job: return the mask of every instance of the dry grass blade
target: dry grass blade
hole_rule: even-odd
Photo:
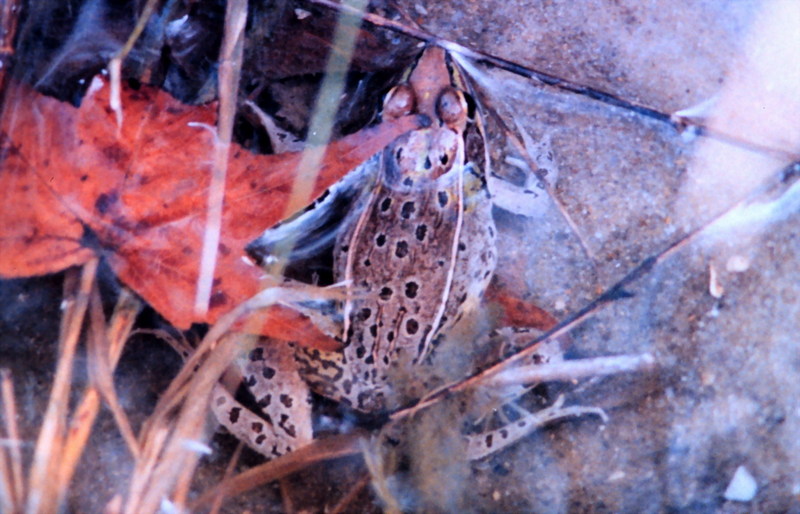
[[[208,196],[208,206],[194,309],[195,315],[201,318],[207,313],[210,300],[220,236],[227,169],[236,110],[244,42],[244,32],[247,16],[247,2],[243,0],[230,0],[226,6],[225,31],[219,61],[219,113],[211,180]]]
[[[655,358],[649,354],[642,355],[626,355],[570,360],[553,363],[523,366],[506,370],[485,383],[486,387],[497,387],[554,381],[568,381],[623,372],[639,371],[651,368],[655,365]]]
[[[370,484],[371,478],[367,473],[353,485],[344,497],[328,511],[328,514],[340,514],[347,511],[349,506],[361,492],[366,487]]]
[[[381,450],[380,445],[375,439],[368,441],[362,439],[361,446],[362,454],[369,473],[374,492],[381,501],[384,512],[391,514],[399,514],[402,510],[399,502],[390,485],[389,476],[386,472],[387,467],[387,463],[384,459],[385,455]]]
[[[154,412],[143,428],[139,438],[142,451],[135,468],[125,509],[128,513],[153,512],[157,511],[162,501],[169,497],[182,476],[192,474],[199,458],[198,450],[203,448],[201,444],[212,389],[235,356],[241,351],[242,337],[251,337],[240,334],[229,334],[231,327],[239,320],[258,310],[282,301],[294,301],[329,295],[338,293],[310,287],[283,288],[277,287],[265,290],[249,300],[241,304],[225,315],[213,326],[159,401]]]
[[[295,178],[286,208],[285,217],[292,215],[308,204],[315,183],[331,136],[336,115],[344,89],[346,74],[342,72],[348,69],[355,47],[358,30],[367,4],[366,0],[347,0],[348,9],[339,13],[332,44],[332,50],[327,61],[325,73],[309,124],[308,139],[300,162],[297,167]],[[281,244],[275,251],[276,262],[267,272],[273,276],[281,276],[285,265],[285,257],[296,242],[290,238]]]
[[[244,447],[244,445],[241,441],[237,446],[236,449],[231,457],[227,467],[223,476],[223,482],[231,479]],[[220,510],[225,499],[224,495],[215,496],[210,509],[210,514],[217,514]]]
[[[31,513],[52,512],[57,509],[66,491],[66,484],[57,481],[59,474],[59,463],[64,452],[64,438],[66,433],[68,401],[75,353],[97,270],[98,260],[93,258],[82,269],[78,283],[69,274],[65,280],[65,305],[60,334],[59,357],[49,403],[37,441],[29,481],[29,491],[26,510]]]
[[[123,117],[121,101],[121,75],[122,63],[130,52],[152,16],[158,3],[158,0],[148,0],[145,5],[134,29],[123,46],[110,61],[108,65],[111,87],[110,106],[116,114],[117,126],[120,127],[122,123]]]
[[[168,396],[163,397],[140,438],[143,455],[137,462],[125,511],[130,513],[156,512],[163,501],[173,495],[175,485],[187,480],[184,476],[192,474],[199,458],[198,445],[202,441],[211,390],[238,351],[238,339],[233,336],[221,338],[212,330],[201,345],[207,357],[185,387],[178,387]],[[185,371],[195,369],[187,364],[176,380],[180,380]],[[215,351],[209,351],[213,345]],[[167,410],[164,405],[171,406]]]
[[[120,405],[113,384],[113,374],[116,363],[116,359],[111,356],[112,348],[117,348],[114,352],[118,356],[132,327],[133,316],[125,316],[127,325],[117,329],[117,336],[125,338],[112,343],[106,332],[106,322],[103,314],[99,290],[95,287],[92,292],[90,307],[90,315],[91,329],[89,339],[89,352],[90,374],[94,386],[106,402],[131,452],[134,456],[138,455],[139,451],[135,436],[126,415]],[[122,296],[119,300],[125,300]]]
[[[2,403],[5,428],[3,436],[3,441],[0,445],[0,504],[5,512],[21,511],[25,495],[24,481],[22,467],[22,458],[20,448],[21,442],[16,420],[17,415],[12,378],[9,370],[3,368],[0,372],[0,399]]]
[[[111,393],[105,393],[123,433],[128,432],[128,438],[135,442],[127,420],[119,407],[110,382],[112,373],[141,304],[127,292],[122,292],[107,333],[95,279],[97,260],[93,260],[83,268],[79,282],[75,280],[74,272],[65,278],[64,310],[60,338],[60,353],[49,404],[37,442],[29,478],[30,488],[26,497],[23,481],[22,460],[19,448],[19,436],[15,422],[16,414],[10,376],[3,372],[1,388],[8,445],[0,454],[0,482],[9,492],[3,495],[4,511],[13,512],[23,511],[23,502],[27,501],[26,512],[53,512],[61,505],[90,434],[100,406],[97,381],[87,389],[73,415],[68,429],[68,400],[75,354],[86,312],[91,310],[90,341],[90,363],[96,368],[104,366]],[[95,378],[99,374],[95,369],[93,374]]]
[[[91,329],[89,335],[88,363],[92,384],[85,392],[72,418],[70,429],[66,436],[63,455],[60,463],[59,482],[65,484],[70,482],[87,441],[100,408],[101,395],[111,410],[120,431],[134,456],[139,452],[135,437],[125,414],[119,404],[113,385],[113,372],[125,343],[129,336],[136,316],[141,308],[141,303],[127,290],[123,289],[118,300],[107,330],[100,302],[99,292],[96,285],[93,289],[90,304]]]
[[[344,435],[334,436],[315,441],[307,446],[253,468],[222,482],[212,489],[203,493],[191,506],[192,511],[198,510],[218,496],[228,497],[240,494],[296,472],[319,462],[340,458],[357,454],[361,452],[361,440],[366,434],[362,431],[355,431]]]
[[[19,503],[14,490],[12,473],[9,462],[6,445],[4,444],[0,446],[0,508],[4,512],[17,512]],[[8,444],[14,444],[10,440]]]

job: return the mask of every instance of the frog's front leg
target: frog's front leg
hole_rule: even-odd
[[[232,394],[219,384],[215,387],[212,400],[212,408],[219,422],[235,436],[256,451],[270,458],[279,456],[309,444],[313,438],[311,418],[311,406],[308,387],[297,371],[293,346],[281,341],[265,340],[257,345],[237,362],[244,384],[253,396],[254,403],[259,412],[253,412],[235,399]]]

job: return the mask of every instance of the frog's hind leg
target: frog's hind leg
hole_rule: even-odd
[[[505,405],[515,411],[518,417],[511,419],[506,418],[506,423],[495,429],[483,431],[477,434],[466,434],[467,457],[471,460],[481,459],[501,450],[522,439],[541,427],[553,421],[569,417],[591,414],[600,416],[605,422],[607,418],[602,409],[594,407],[571,406],[563,407],[564,399],[563,395],[559,395],[555,402],[550,406],[534,412],[530,412],[519,406],[512,403]]]
[[[494,385],[490,383],[473,392],[472,399],[472,416],[475,421],[465,435],[467,456],[471,460],[482,459],[513,444],[527,436],[542,426],[559,419],[590,414],[597,415],[606,420],[605,414],[600,408],[577,406],[564,406],[564,395],[559,395],[553,403],[546,407],[534,410],[522,405],[523,397],[529,398],[537,384]],[[542,334],[541,330],[521,328],[506,327],[492,333],[485,346],[494,348],[493,353],[501,358],[510,354]],[[558,363],[563,361],[562,347],[558,340],[549,340],[541,343],[528,359],[520,364],[520,368]]]
[[[311,407],[307,385],[298,374],[294,359],[294,348],[283,342],[268,340],[257,345],[238,363],[244,384],[252,395],[257,413],[236,400],[231,393],[219,384],[215,387],[212,400],[212,408],[219,422],[235,436],[256,451],[270,458],[279,456],[309,444],[312,440]]]

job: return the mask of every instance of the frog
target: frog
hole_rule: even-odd
[[[342,344],[341,350],[329,351],[277,342],[259,345],[241,359],[241,373],[260,413],[245,408],[226,390],[218,386],[212,406],[219,420],[228,430],[264,456],[277,457],[312,442],[310,391],[364,414],[382,413],[398,407],[409,398],[398,398],[396,377],[413,375],[416,368],[427,365],[435,348],[454,326],[477,312],[497,266],[496,231],[486,173],[489,159],[479,110],[447,52],[439,46],[428,46],[405,80],[387,93],[382,110],[383,121],[414,113],[429,118],[425,126],[400,136],[326,192],[308,208],[269,230],[247,247],[251,257],[265,267],[280,258],[281,250],[291,246],[286,259],[300,263],[323,247],[333,246],[333,283],[344,284],[341,300],[296,302],[290,306],[306,315]],[[484,456],[492,449],[494,434],[469,436],[468,448],[477,456]],[[531,337],[522,331],[512,337]]]

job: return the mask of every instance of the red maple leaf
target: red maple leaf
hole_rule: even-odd
[[[78,109],[18,84],[8,86],[0,127],[0,185],[6,197],[0,208],[0,277],[21,277],[51,273],[82,263],[101,253],[119,278],[175,326],[184,329],[194,322],[212,322],[258,292],[260,271],[242,260],[245,245],[284,216],[300,154],[256,155],[233,144],[229,161],[220,241],[208,315],[197,318],[193,312],[206,212],[214,136],[210,131],[189,124],[216,125],[216,105],[185,106],[161,90],[145,86],[136,90],[122,88],[124,121],[118,130],[115,114],[109,107],[109,85],[98,78]],[[410,116],[368,128],[330,144],[313,191],[314,197],[404,132],[419,127],[417,118]],[[332,342],[291,309],[275,306],[263,316],[262,334],[329,348]]]

